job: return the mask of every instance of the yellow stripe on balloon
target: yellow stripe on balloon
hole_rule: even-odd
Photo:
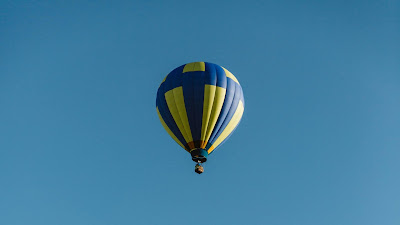
[[[165,96],[166,100],[169,110],[175,121],[186,142],[189,143],[194,141],[193,140],[192,135],[188,119],[184,101],[183,90],[182,86],[175,88],[165,93]],[[194,148],[193,142],[189,146],[190,148]]]
[[[205,85],[204,95],[203,110],[202,123],[201,136],[201,140],[204,141],[206,138],[206,134],[210,116],[211,115],[212,107],[214,99],[216,86],[212,85]],[[201,147],[202,148],[204,148],[206,143],[203,142]]]
[[[232,80],[239,84],[240,84],[235,76],[229,71],[223,67],[222,67],[224,70],[227,78],[228,77],[232,79]]]
[[[173,139],[176,143],[177,143],[183,148],[187,151],[188,151],[185,147],[178,139],[169,128],[166,124],[161,115],[157,106],[157,113],[161,122],[162,125],[167,132]]]
[[[236,110],[232,118],[226,127],[214,143],[208,150],[208,153],[210,153],[231,133],[238,124],[240,121],[244,111],[244,107],[242,101],[240,101]]]
[[[205,63],[203,62],[192,62],[194,63],[190,63],[186,64],[183,70],[183,73],[189,72],[200,71],[205,71]]]
[[[213,100],[211,103],[210,99],[208,102],[204,101],[203,110],[207,107],[207,115],[210,107],[212,109],[211,110],[210,114],[205,117],[209,118],[207,120],[207,128],[205,129],[203,143],[202,149],[203,147],[204,149],[210,137],[215,126],[219,116],[225,99],[226,89],[224,88],[212,85],[205,85],[205,101],[207,97],[208,94],[210,96],[207,98],[213,98]],[[203,113],[203,124],[204,122],[204,114],[204,110]],[[203,128],[202,130],[202,137],[203,135]]]

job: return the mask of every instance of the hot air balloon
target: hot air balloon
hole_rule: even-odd
[[[178,67],[169,73],[164,79],[158,89],[156,101],[157,112],[162,125],[171,137],[184,149],[191,154],[192,160],[196,162],[195,171],[200,174],[204,171],[202,164],[207,161],[207,157],[217,149],[222,143],[228,139],[239,123],[242,117],[244,110],[244,98],[242,89],[238,81],[234,75],[225,68],[215,64],[206,62],[193,62]]]

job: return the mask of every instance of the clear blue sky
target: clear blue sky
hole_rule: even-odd
[[[400,1],[176,1],[4,1],[0,3],[0,225],[151,225],[224,224],[324,225],[400,225]],[[237,130],[225,144],[209,157],[202,175],[195,174],[190,156],[171,139],[161,126],[155,108],[156,91],[164,76],[175,67],[193,61],[209,61],[225,67],[235,74],[243,87],[246,103],[244,116]]]

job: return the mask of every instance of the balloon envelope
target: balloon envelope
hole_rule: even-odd
[[[175,69],[166,76],[159,87],[157,95],[156,104],[158,115],[163,126],[170,136],[183,148],[191,153],[193,161],[198,161],[205,162],[208,155],[223,143],[233,132],[241,120],[244,110],[244,100],[242,88],[235,76],[226,69],[213,63],[203,62],[195,62],[183,65]]]

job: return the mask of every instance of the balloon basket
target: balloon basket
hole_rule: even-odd
[[[198,163],[195,167],[195,172],[199,174],[203,173],[204,172],[204,168],[199,164]]]

